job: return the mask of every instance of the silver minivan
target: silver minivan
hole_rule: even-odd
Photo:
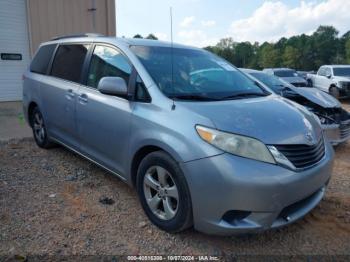
[[[204,50],[160,41],[83,35],[57,38],[40,46],[28,70],[24,75],[23,92],[23,106],[26,118],[32,128],[36,143],[43,148],[48,148],[55,144],[61,144],[119,177],[137,190],[143,209],[151,221],[160,228],[169,232],[179,232],[192,226],[200,231],[212,234],[227,234],[253,232],[284,226],[301,218],[314,208],[323,197],[332,171],[333,149],[323,136],[319,121],[315,115],[294,102],[273,94],[226,61]]]

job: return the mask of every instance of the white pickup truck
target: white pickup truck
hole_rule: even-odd
[[[350,97],[350,65],[324,65],[319,68],[317,74],[307,74],[307,80],[310,86],[312,86],[329,93],[333,96],[337,98],[342,97]]]

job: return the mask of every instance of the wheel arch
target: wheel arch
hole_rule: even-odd
[[[166,153],[171,157],[177,162],[181,161],[175,151],[171,149],[167,146],[165,145],[161,145],[157,143],[158,144],[149,144],[141,146],[137,151],[133,154],[130,166],[130,184],[134,187],[136,186],[136,182],[137,172],[139,165],[144,157],[153,152],[160,151],[162,151]]]
[[[34,109],[37,107],[38,107],[38,105],[35,101],[31,101],[28,106],[28,108],[27,112],[26,112],[29,125],[32,127],[33,125],[31,117],[31,113],[32,114]]]

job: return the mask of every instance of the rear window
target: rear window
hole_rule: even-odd
[[[52,55],[57,45],[58,44],[49,44],[51,45],[47,45],[40,47],[40,48],[33,59],[30,66],[30,71],[36,73],[42,74],[46,74]]]
[[[297,76],[296,72],[292,70],[278,70],[274,71],[275,75],[279,77],[293,77]]]
[[[51,71],[51,75],[56,77],[75,82],[80,82],[81,74],[85,58],[89,48],[89,44],[73,44],[71,45],[60,45],[56,53],[53,63]]]

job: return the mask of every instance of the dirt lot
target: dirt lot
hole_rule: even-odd
[[[82,254],[86,255],[99,254],[127,255],[134,254],[202,254],[223,255],[236,254],[294,255],[298,254],[313,255],[350,255],[350,142],[336,148],[336,158],[333,176],[325,198],[320,205],[302,220],[285,228],[256,235],[225,237],[208,236],[191,230],[175,235],[171,235],[159,230],[149,222],[141,209],[136,193],[120,180],[80,157],[61,147],[48,150],[39,149],[32,139],[16,140],[0,144],[0,255],[23,254],[44,254],[59,255]],[[114,200],[114,204],[106,205],[98,202],[103,196]],[[350,103],[346,101],[346,106],[350,110]]]

